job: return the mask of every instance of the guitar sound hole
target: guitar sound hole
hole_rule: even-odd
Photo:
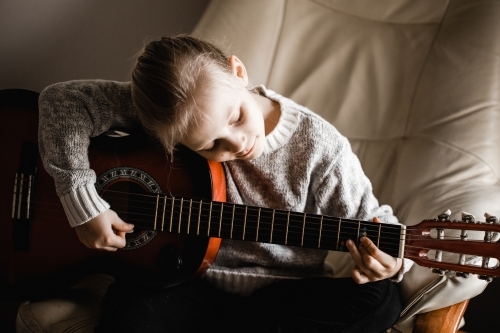
[[[155,226],[153,225],[156,209],[156,195],[147,191],[144,187],[137,183],[127,179],[123,179],[112,182],[104,189],[101,195],[110,205],[112,210],[114,210],[123,221],[134,224],[134,232],[126,235],[126,245],[122,250],[132,250],[143,246],[151,241],[157,233],[151,229]]]

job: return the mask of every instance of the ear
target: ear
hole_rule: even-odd
[[[231,68],[234,75],[241,79],[241,80],[245,87],[248,85],[248,77],[246,69],[244,65],[239,58],[238,59],[235,55],[231,55],[229,58],[229,63]]]

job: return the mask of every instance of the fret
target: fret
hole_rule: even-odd
[[[158,213],[159,197],[159,196],[157,193],[156,200],[156,205],[154,221],[153,230],[156,230],[157,219]]]
[[[382,225],[380,222],[378,229],[377,245],[377,247],[378,249],[380,245],[380,241],[381,231]]]
[[[259,206],[258,211],[257,227],[256,230],[256,237],[255,241],[258,241],[259,232],[260,222],[261,213],[261,209]]]
[[[33,177],[32,175],[29,175],[28,180],[28,184],[26,206],[26,219],[30,219],[30,209],[31,197],[31,193]]]
[[[201,216],[202,204],[202,200],[199,201],[198,219],[197,228],[197,233],[195,234],[199,235],[200,233],[200,228]]]
[[[221,209],[220,214],[219,225],[218,236],[220,239],[221,233],[222,224],[223,212],[223,203],[221,203]]]
[[[303,246],[304,240],[305,227],[306,219],[307,214],[305,212],[304,215],[303,220],[302,231],[301,242],[301,246]]]
[[[360,232],[360,227],[361,221],[358,221],[357,237],[357,244],[359,244]]]
[[[188,215],[188,219],[187,234],[191,233],[190,232],[190,228],[191,216],[192,203],[192,199],[190,199]]]
[[[163,205],[162,222],[161,231],[165,230],[164,229],[165,216],[166,210],[166,198],[167,198],[165,194],[164,196]]]
[[[360,221],[360,226],[358,229],[358,239],[362,237],[367,237],[372,240],[374,244],[378,247],[383,244],[380,242],[381,228],[382,228],[384,224],[382,223],[378,223],[371,221]]]
[[[394,257],[400,257],[401,237],[401,230],[403,226],[395,224],[384,223],[380,223],[380,224],[376,226],[381,228],[379,247],[381,250]],[[378,233],[378,227],[377,230],[373,230],[372,233],[374,236],[377,231]]]
[[[210,228],[212,213],[212,204],[214,203],[210,202],[209,213],[208,225],[207,236],[210,236]]]
[[[347,240],[352,240],[355,244],[359,244],[360,233],[366,232],[366,226],[362,230],[360,227],[360,221],[351,219],[342,219],[342,226],[339,230],[339,242],[338,246],[336,250],[344,252],[348,252],[346,244]],[[372,225],[375,223],[369,223]]]
[[[181,227],[182,217],[183,204],[184,198],[181,198],[180,208],[179,213],[179,218],[178,229],[178,233],[182,232],[181,231]]]
[[[285,245],[288,244],[288,236],[290,221],[290,212],[288,212],[287,217],[286,231],[285,240]]]
[[[232,240],[233,236],[233,230],[235,215],[235,210],[236,206],[237,205],[233,204],[232,214],[230,230],[230,237]]]
[[[175,197],[173,196],[172,195],[171,211],[170,221],[169,232],[172,232],[172,228],[173,218],[174,211]]]
[[[270,243],[272,243],[273,233],[274,225],[274,221],[275,211],[273,208],[272,212],[271,225],[270,239]]]
[[[340,233],[341,224],[342,220],[343,219],[339,218],[338,224],[337,239],[335,249],[339,249]]]
[[[248,206],[245,206],[244,224],[243,227],[243,235],[242,239],[245,240],[246,229],[247,215]]]
[[[323,216],[321,216],[320,225],[319,233],[318,242],[318,248],[320,248],[321,244],[322,231],[323,227]]]
[[[292,246],[333,250],[347,252],[346,241],[350,239],[359,245],[360,238],[365,236],[371,239],[378,248],[392,256],[398,256],[404,244],[400,241],[401,226],[354,219],[347,219],[275,209],[233,204],[231,210],[227,207],[230,203],[206,202],[181,197],[177,198],[164,196],[160,199],[160,194],[156,194],[156,198],[152,197],[147,203],[148,210],[155,209],[154,216],[149,215],[149,219],[154,218],[153,223],[149,222],[149,229],[189,234],[205,235],[212,237],[247,240]],[[219,218],[217,231],[211,231],[212,218]],[[170,214],[170,225],[165,227],[167,216]],[[171,202],[170,213],[168,211],[169,198]],[[189,207],[183,206],[188,200]],[[160,204],[164,205],[160,212]],[[180,199],[179,205],[175,204]],[[220,208],[220,212],[215,211]]]
[[[309,248],[313,248],[318,247],[318,240],[320,239],[320,235],[321,229],[320,231],[322,220],[322,216],[317,215],[313,214],[308,214],[304,216],[301,227],[301,229],[303,232],[301,240],[301,246]]]

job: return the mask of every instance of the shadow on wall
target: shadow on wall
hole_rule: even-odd
[[[34,1],[12,1],[0,1],[0,41],[2,45],[0,56],[0,89],[20,88],[39,92],[46,86],[56,82],[77,79],[108,79],[122,81],[127,81],[137,53],[145,42],[160,36],[191,32],[210,0],[185,0],[181,1],[169,0],[162,1],[152,0],[131,1],[111,0],[107,1],[87,0],[62,1],[56,0]]]

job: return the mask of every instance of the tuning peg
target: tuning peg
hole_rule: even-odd
[[[493,278],[491,276],[483,275],[478,275],[478,278],[482,280],[484,280],[489,283],[490,282],[491,282]]]
[[[455,275],[459,277],[466,278],[470,277],[469,276],[469,273],[463,272],[456,272]]]
[[[449,209],[445,211],[438,215],[438,220],[441,221],[450,221],[450,218],[451,212]]]
[[[476,223],[475,216],[471,214],[466,212],[462,212],[462,221],[466,223]]]
[[[484,214],[484,215],[486,219],[486,222],[489,223],[494,224],[498,224],[500,223],[498,218],[495,216],[491,215],[487,213]]]

